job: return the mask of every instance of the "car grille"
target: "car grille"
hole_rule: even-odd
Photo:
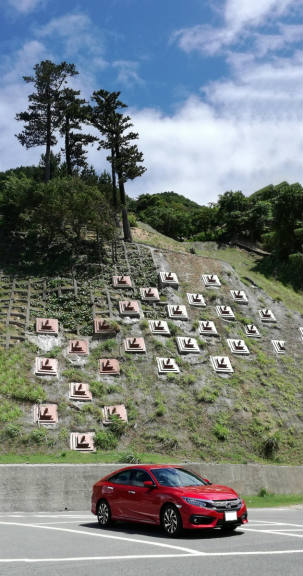
[[[234,499],[230,500],[218,500],[214,501],[214,505],[216,510],[219,512],[223,512],[233,510],[239,510],[241,507],[241,500],[239,499]]]

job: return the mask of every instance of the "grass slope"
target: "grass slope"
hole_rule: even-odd
[[[31,310],[31,322],[26,341],[9,350],[0,350],[0,436],[2,452],[0,462],[129,462],[197,460],[228,462],[268,462],[286,464],[301,464],[302,427],[301,406],[301,342],[297,328],[302,320],[296,311],[297,295],[292,291],[286,292],[272,280],[260,277],[256,282],[260,288],[253,287],[247,278],[253,279],[253,262],[240,250],[229,248],[220,252],[214,245],[195,247],[199,254],[190,254],[188,246],[168,239],[145,227],[133,230],[136,241],[156,246],[152,255],[149,248],[139,245],[119,246],[115,272],[132,275],[136,289],[126,297],[140,300],[139,287],[157,285],[157,268],[176,271],[181,281],[179,291],[161,289],[161,305],[141,304],[145,316],[138,321],[121,320],[118,310],[118,301],[125,298],[125,293],[111,287],[112,265],[109,257],[98,275],[77,277],[77,294],[73,293],[72,279],[45,278],[41,290],[41,279],[31,278],[34,305]],[[232,357],[234,374],[224,376],[213,373],[209,360],[210,355],[231,355],[226,343],[227,337],[244,338],[243,324],[256,320],[257,310],[265,306],[273,309],[279,319],[278,327],[262,327],[262,341],[249,340],[250,357]],[[59,360],[59,378],[36,378],[33,373],[35,355],[47,355],[33,331],[35,315],[59,317],[61,326],[60,336],[48,354]],[[190,318],[188,322],[170,322],[171,338],[155,337],[150,333],[147,320],[166,318],[166,303],[187,304]],[[207,307],[201,311],[188,307],[186,293],[202,290],[201,275],[202,271],[221,275],[222,287],[219,292],[205,291]],[[112,315],[120,329],[115,338],[98,341],[91,340],[93,308],[98,316],[108,315],[108,297],[111,301]],[[33,425],[33,404],[45,400],[58,403],[59,425],[52,430]],[[97,454],[80,454],[69,451],[69,433],[73,430],[96,430]],[[105,428],[102,424],[102,406],[121,402],[127,406],[129,421],[127,427],[115,426]],[[90,354],[86,362],[73,364],[66,353],[68,338],[84,336],[90,340]],[[71,381],[89,382],[93,395],[93,403],[76,405],[68,399],[68,386]],[[119,357],[122,372],[120,378],[100,377],[97,370],[98,358]],[[175,339],[178,334],[198,338],[201,353],[196,356],[179,356]],[[156,356],[175,357],[180,367],[180,375],[157,376]],[[128,336],[144,336],[148,354],[131,356],[124,352],[123,339]],[[198,337],[197,326],[201,318],[215,321],[221,336],[213,342]],[[236,322],[228,323],[217,319],[215,305],[229,303],[235,308]],[[230,288],[246,289],[250,302],[248,307],[235,306],[231,301]],[[285,339],[289,343],[287,356],[277,357],[273,352],[270,338]],[[0,300],[4,307],[10,288],[10,279],[5,278],[0,285]],[[20,279],[21,284],[29,279]]]

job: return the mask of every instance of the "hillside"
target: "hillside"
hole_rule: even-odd
[[[302,428],[301,407],[302,340],[299,330],[303,320],[296,309],[297,295],[289,288],[282,298],[272,298],[273,279],[268,287],[238,272],[239,265],[245,266],[247,253],[238,250],[236,270],[228,261],[231,255],[217,249],[213,242],[196,248],[196,254],[189,253],[187,245],[157,236],[156,248],[137,243],[131,244],[119,243],[116,264],[112,266],[110,249],[103,265],[92,267],[78,276],[52,277],[7,276],[3,273],[0,278],[1,350],[0,394],[2,399],[0,413],[2,461],[11,461],[33,455],[36,460],[70,458],[69,445],[70,432],[95,431],[98,450],[94,455],[76,454],[79,460],[139,459],[158,454],[157,458],[236,462],[259,461],[301,464]],[[153,336],[147,320],[167,320],[167,304],[187,306],[188,320],[168,320],[171,336]],[[40,402],[58,404],[58,424],[46,427],[34,423],[34,405]],[[125,403],[128,413],[128,423],[125,427],[115,420],[108,426],[102,426],[102,406]],[[36,356],[58,359],[58,377],[37,376],[33,373]],[[54,337],[35,335],[35,317],[59,319],[59,335]],[[93,320],[95,316],[110,319],[117,331],[116,335],[100,339],[93,338]],[[92,402],[76,402],[69,399],[69,386],[71,382],[89,383],[92,394]],[[137,319],[121,318],[117,302],[130,299],[140,301],[141,316]],[[99,358],[114,358],[120,361],[121,371],[119,377],[98,375]],[[210,362],[210,356],[229,356],[234,370],[233,374],[216,374]],[[180,370],[179,374],[158,375],[156,357],[175,358]],[[198,339],[199,354],[178,354],[176,336]],[[131,354],[124,351],[123,340],[128,337],[144,337],[147,353]],[[83,357],[68,355],[68,340],[78,340],[82,337],[89,342],[89,356]],[[250,351],[249,357],[232,355],[226,339],[244,339]],[[158,285],[159,272],[172,271],[177,274],[180,284],[178,289]],[[219,336],[214,338],[198,335],[199,320],[215,321]],[[141,302],[140,287],[159,287],[160,303]],[[112,288],[113,274],[130,275],[133,285],[131,290]],[[270,308],[278,320],[276,324],[266,326],[259,320],[258,309]],[[219,289],[204,288],[201,274],[217,274],[222,282]],[[206,308],[191,307],[187,300],[186,292],[204,294]],[[215,306],[230,305],[235,313],[235,321],[221,320]],[[244,290],[248,299],[247,306],[234,303],[229,290]],[[261,332],[261,339],[246,338],[244,325],[255,323]],[[271,339],[286,341],[286,355],[275,354]],[[146,243],[147,239],[141,229],[134,231],[135,239]],[[287,294],[294,299],[288,307]]]

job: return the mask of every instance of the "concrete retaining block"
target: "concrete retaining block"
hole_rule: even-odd
[[[74,510],[90,510],[90,502],[92,485],[106,475],[122,467],[122,464],[40,464],[12,464],[8,465],[0,465],[0,512],[13,512],[21,511],[28,512]],[[182,465],[206,477],[213,483],[229,485],[241,494],[257,494],[263,487],[269,492],[283,494],[298,494],[302,492],[302,466],[277,466],[253,464],[217,464],[200,462],[200,463],[186,463]]]

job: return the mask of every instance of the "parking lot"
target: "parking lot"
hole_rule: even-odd
[[[111,529],[104,531],[99,528],[95,518],[89,512],[29,513],[0,514],[0,574],[4,576],[10,575],[77,576],[95,576],[110,571],[111,576],[168,575],[184,574],[191,576],[206,574],[243,575],[290,576],[299,574],[302,566],[302,508],[298,506],[291,508],[267,509],[249,509],[249,523],[228,536],[219,530],[186,532],[178,539],[168,539],[159,528],[123,523],[115,524]]]

